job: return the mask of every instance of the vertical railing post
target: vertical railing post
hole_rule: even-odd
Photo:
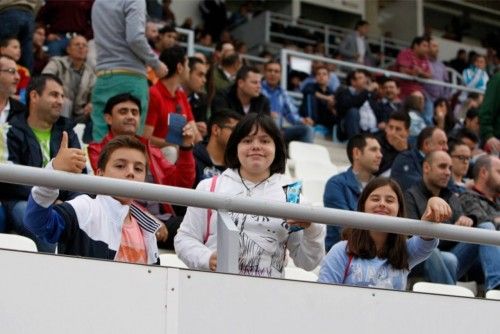
[[[230,218],[227,212],[219,210],[217,217],[217,272],[228,273],[232,273],[236,274],[239,273],[239,269],[238,265],[240,245],[239,244],[239,231],[232,220]]]
[[[280,81],[281,88],[286,92],[287,88],[288,66],[287,68],[288,59],[287,61],[288,54],[286,49],[282,48],[280,53],[281,57],[281,83]]]

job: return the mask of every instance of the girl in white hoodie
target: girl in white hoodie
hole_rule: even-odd
[[[263,200],[286,202],[287,197],[285,192],[289,183],[284,175],[286,159],[285,145],[280,132],[272,118],[264,114],[250,113],[238,124],[230,137],[226,148],[225,159],[228,169],[219,176],[204,180],[197,185],[197,190],[215,192],[229,196],[248,197]],[[325,230],[323,225],[306,222],[297,222],[278,218],[233,212],[228,213],[240,232],[239,270],[241,274],[254,276],[283,277],[287,247],[296,265],[307,270],[313,270],[324,256],[324,244]],[[189,207],[175,239],[175,249],[179,257],[189,268],[215,271],[217,261],[216,244],[217,246],[216,223],[217,215],[215,211],[199,208]],[[290,232],[290,225],[297,225],[305,229],[295,232]]]

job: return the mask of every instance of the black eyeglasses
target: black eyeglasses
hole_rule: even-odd
[[[471,159],[472,158],[467,156],[461,155],[453,155],[450,157],[455,158],[463,162],[469,162]]]
[[[17,73],[17,69],[15,68],[9,68],[7,69],[0,69],[0,72],[6,72],[11,74],[15,74]]]

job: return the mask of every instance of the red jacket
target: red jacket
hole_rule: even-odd
[[[147,147],[148,159],[148,165],[152,176],[156,184],[188,188],[193,186],[195,178],[195,163],[192,151],[184,151],[180,150],[176,164],[170,163],[163,155],[160,149],[151,145],[148,140],[140,136],[135,136]],[[92,169],[97,173],[97,165],[99,156],[103,148],[114,136],[110,133],[99,143],[91,143],[88,147],[88,154]],[[173,208],[167,203],[163,203],[164,212],[174,214]]]

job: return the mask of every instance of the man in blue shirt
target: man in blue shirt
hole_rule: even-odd
[[[363,189],[370,180],[374,178],[374,174],[378,171],[382,158],[381,147],[377,139],[371,134],[366,133],[353,136],[348,142],[347,147],[347,155],[352,165],[347,171],[338,174],[330,178],[326,184],[323,199],[325,207],[345,210],[356,211],[358,199]],[[326,252],[336,243],[340,240],[340,228],[336,226],[328,226],[325,242]]]
[[[283,131],[285,141],[289,142],[294,140],[308,143],[312,143],[314,139],[313,121],[308,118],[301,118],[298,114],[298,109],[293,103],[287,93],[280,87],[281,69],[281,65],[277,60],[272,60],[265,64],[264,71],[264,79],[262,83],[262,94],[270,100],[271,108],[271,114],[278,124],[279,128]]]

